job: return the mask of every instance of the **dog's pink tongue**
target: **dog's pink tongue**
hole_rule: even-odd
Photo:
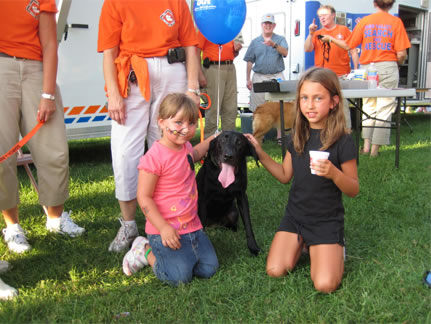
[[[228,164],[224,163],[222,163],[222,169],[219,175],[218,179],[221,184],[224,187],[222,188],[227,188],[229,185],[235,181],[234,168],[234,167]]]

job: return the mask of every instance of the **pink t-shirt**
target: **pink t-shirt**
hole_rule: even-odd
[[[180,151],[175,151],[164,146],[157,140],[140,160],[138,169],[159,176],[153,196],[153,199],[159,211],[166,221],[172,225],[180,234],[184,234],[196,231],[203,228],[197,213],[197,202],[198,198],[197,187],[195,179],[195,173],[192,169],[187,155],[192,155],[193,151],[192,146],[188,141]],[[145,230],[147,234],[160,234],[160,232],[152,225],[150,221],[147,221]]]

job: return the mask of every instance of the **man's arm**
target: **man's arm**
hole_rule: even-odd
[[[399,66],[403,64],[404,64],[405,61],[407,57],[407,50],[403,49],[405,50],[399,51],[397,53],[397,61]]]
[[[114,62],[116,57],[118,56],[119,49],[117,45],[116,47],[110,49],[104,50],[103,55],[103,69],[105,82],[106,84],[108,100],[108,113],[111,119],[115,121],[121,125],[125,123],[126,116],[125,113],[125,104],[123,99],[119,91],[117,74],[118,74],[116,66]]]
[[[309,34],[306,39],[305,41],[304,48],[305,52],[311,52],[315,49],[314,48],[312,40],[313,36],[317,29],[317,25],[315,24],[315,20],[314,18],[312,22],[309,26]]]
[[[199,90],[199,83],[198,79],[200,66],[200,59],[197,54],[196,47],[194,46],[189,46],[185,47],[184,46],[186,57],[187,83],[187,88],[193,90]],[[193,92],[188,91],[185,93],[189,96],[199,105],[200,99],[197,94]]]
[[[56,24],[55,19],[55,13],[41,12],[39,19],[39,36],[42,50],[43,68],[43,79],[42,92],[51,95],[55,95],[57,70],[58,59],[57,52]],[[55,101],[49,99],[41,98],[39,104],[37,116],[38,120],[48,121],[54,112],[55,114],[56,108]]]
[[[350,52],[354,67],[354,69],[358,69],[359,65],[359,60],[358,49],[356,48],[354,48],[350,50]]]
[[[250,78],[253,62],[248,61],[247,64],[246,74],[246,78],[247,88],[250,90],[252,90],[252,82]]]

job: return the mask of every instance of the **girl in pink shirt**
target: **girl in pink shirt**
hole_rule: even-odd
[[[154,143],[147,153],[141,158],[138,166],[139,172],[137,195],[138,202],[147,220],[145,229],[148,239],[139,235],[134,241],[130,250],[123,259],[123,271],[129,276],[149,264],[158,278],[163,281],[173,285],[190,282],[193,276],[208,278],[212,276],[218,268],[218,260],[213,247],[203,229],[197,213],[197,188],[195,179],[194,162],[200,160],[206,153],[213,135],[193,148],[189,141],[195,134],[198,115],[198,109],[195,103],[184,94],[174,93],[166,96],[160,105],[158,123],[162,133],[162,138]]]

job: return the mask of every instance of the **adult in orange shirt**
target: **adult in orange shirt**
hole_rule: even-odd
[[[221,125],[223,131],[235,130],[236,126],[237,108],[237,87],[236,70],[233,62],[243,45],[238,41],[234,40],[223,45],[220,55],[220,74],[219,71],[219,45],[213,43],[208,40],[198,30],[198,57],[202,50],[202,61],[203,63],[199,72],[199,81],[200,87],[205,88],[206,93],[210,96],[212,103],[211,108],[205,111],[205,126],[204,137],[206,138],[214,134],[217,129],[217,119],[220,115]]]
[[[0,1],[0,139],[0,157],[18,142],[20,134],[25,136],[38,124],[39,120],[46,122],[27,144],[37,169],[39,193],[39,203],[46,207],[47,215],[46,228],[50,231],[75,236],[83,233],[84,229],[75,224],[64,210],[64,204],[68,197],[69,166],[68,149],[63,113],[63,108],[59,90],[56,85],[57,65],[57,41],[55,16],[57,9],[55,0],[16,0],[12,1]],[[27,252],[31,247],[27,241],[25,233],[19,223],[18,205],[19,201],[19,188],[17,176],[17,156],[13,155],[0,164],[0,207],[7,227],[2,231],[9,250],[18,253]]]
[[[335,22],[336,13],[335,8],[329,5],[322,5],[317,12],[322,28],[318,30],[314,18],[312,23],[309,27],[309,34],[305,41],[304,50],[307,52],[315,52],[314,58],[316,66],[328,68],[335,72],[338,77],[342,77],[350,73],[350,58],[347,51],[337,46],[328,47],[328,44],[319,40],[320,35],[329,35],[332,37],[342,40],[346,39],[350,36],[351,32],[346,26],[338,25]],[[344,113],[347,128],[351,128],[351,123],[350,112],[347,99],[343,101]],[[352,58],[354,69],[358,69],[359,57],[356,47],[350,50],[350,54]],[[325,51],[326,47],[331,49]]]
[[[136,199],[138,172],[137,168],[140,157],[144,154],[146,143],[150,146],[161,137],[157,121],[159,106],[163,98],[169,93],[178,92],[186,93],[199,105],[199,92],[198,77],[199,63],[196,51],[197,39],[189,8],[185,0],[136,0],[132,1],[104,0],[99,23],[98,51],[104,53],[103,66],[108,102],[109,115],[112,119],[111,144],[112,159],[116,189],[116,194],[122,214],[121,225],[116,237],[109,247],[110,251],[118,252],[128,248],[138,234],[135,218],[136,212]],[[183,47],[185,54],[185,65],[181,58],[170,64],[167,56],[170,49]]]
[[[407,56],[407,50],[410,46],[410,42],[407,34],[401,19],[390,14],[389,12],[396,0],[373,0],[377,12],[363,18],[354,29],[351,35],[345,42],[329,36],[324,38],[324,41],[329,41],[347,50],[354,48],[361,44],[363,49],[360,58],[361,68],[368,69],[370,63],[375,63],[379,76],[379,86],[385,88],[389,89],[398,87],[399,77],[399,71],[398,66],[404,63]],[[364,138],[364,146],[360,153],[369,154],[373,157],[377,156],[381,145],[388,145],[390,138],[390,123],[392,115],[396,108],[396,103],[395,98],[364,98],[363,111],[373,119],[364,116],[362,123],[363,127],[362,137]]]

